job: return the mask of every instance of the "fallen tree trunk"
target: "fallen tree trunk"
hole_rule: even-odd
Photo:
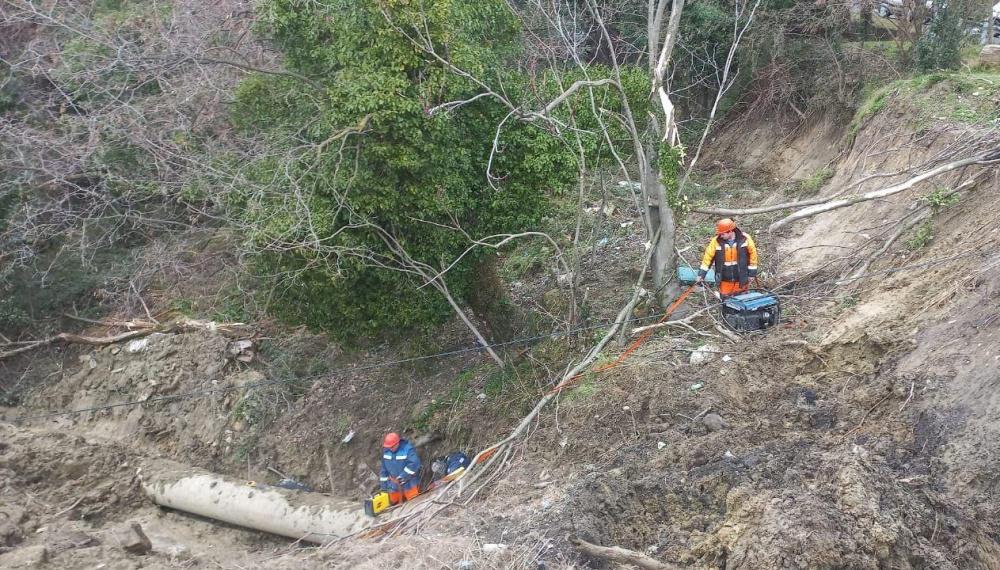
[[[358,532],[371,526],[371,521],[357,503],[335,499],[316,493],[296,491],[270,486],[255,486],[168,460],[149,460],[137,471],[144,491],[156,504],[245,527],[304,541],[320,544]]]
[[[894,243],[911,228],[924,221],[930,219],[934,211],[930,203],[920,207],[919,211],[913,214],[910,220],[901,223],[894,233],[890,236],[880,248],[866,258],[860,267],[849,276],[849,280],[859,279],[865,275],[873,262],[887,252]],[[949,192],[943,195],[941,199],[946,199],[956,195],[977,185],[990,174],[991,170],[983,170],[978,173]],[[839,286],[847,282],[839,281],[835,284]]]
[[[90,345],[95,346],[111,344],[132,339],[150,334],[155,331],[151,329],[147,330],[132,331],[108,337],[94,337],[63,333],[0,353],[0,360],[4,359],[39,348],[60,342]]]
[[[843,189],[832,196],[801,200],[751,208],[718,208],[702,207],[692,208],[692,212],[703,214],[732,217],[768,213],[787,209],[800,210],[774,223],[769,229],[772,230],[800,218],[797,215],[809,209],[809,213],[801,217],[806,217],[820,213],[829,209],[819,209],[827,205],[835,205],[831,209],[848,206],[855,203],[889,195],[908,189],[918,182],[945,172],[973,164],[991,164],[997,160],[995,156],[999,151],[995,150],[978,156],[949,163],[912,178],[900,184],[866,194],[836,200],[844,191]],[[870,176],[852,184],[845,190],[871,178]],[[814,213],[812,206],[818,207]]]
[[[734,209],[730,208],[692,208],[691,212],[713,215],[734,217],[739,216],[766,213],[787,209],[792,209],[806,207],[824,203],[830,201],[830,197],[811,199],[788,202],[753,208]]]
[[[839,199],[829,200],[821,204],[805,208],[776,221],[769,226],[768,230],[772,231],[798,220],[814,216],[826,212],[863,202],[887,197],[909,189],[920,182],[934,177],[940,174],[975,164],[986,165],[995,163],[1000,157],[1000,150],[994,148],[988,152],[942,165],[929,171],[892,186],[863,194],[851,196]]]
[[[201,330],[217,331],[221,333],[232,333],[235,329],[245,325],[241,323],[217,323],[213,321],[184,320],[164,325],[153,326],[104,337],[98,337],[68,333],[60,333],[44,339],[27,343],[16,343],[21,346],[0,353],[0,361],[32,350],[59,343],[74,344],[81,344],[93,346],[103,346],[143,337],[155,333],[168,333]],[[100,323],[106,326],[113,326],[107,323]]]
[[[659,561],[642,553],[618,547],[605,547],[596,545],[572,536],[569,541],[584,554],[608,560],[622,564],[631,564],[649,570],[677,570],[677,566]]]

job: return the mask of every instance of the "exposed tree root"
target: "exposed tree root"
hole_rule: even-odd
[[[622,564],[629,564],[649,570],[677,570],[677,566],[661,562],[651,557],[641,553],[619,547],[605,547],[592,544],[577,537],[572,537],[568,540],[582,552],[587,555],[604,559]]]

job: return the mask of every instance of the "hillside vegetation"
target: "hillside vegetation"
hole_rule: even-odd
[[[5,294],[0,309],[0,567],[87,567],[740,568],[1000,568],[995,403],[997,233],[1000,69],[979,58],[975,34],[989,2],[905,2],[889,19],[852,3],[769,0],[558,3],[448,0],[73,1],[5,0],[0,9],[0,256]],[[425,463],[458,448],[480,459],[465,476],[373,530],[313,546],[155,506],[140,484],[150,465],[166,459],[262,487],[289,477],[333,500],[360,504],[378,484],[381,437],[391,430],[415,442]],[[715,296],[676,282],[677,266],[697,267],[719,217],[733,217],[761,250],[759,286],[779,295],[780,326],[741,335],[722,326]]]

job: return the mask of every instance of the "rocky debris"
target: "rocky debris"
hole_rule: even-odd
[[[20,543],[23,539],[23,534],[19,526],[27,519],[26,511],[18,506],[11,505],[0,508],[0,546],[10,547]]]
[[[236,360],[242,362],[248,363],[254,361],[255,353],[253,349],[254,343],[248,339],[242,339],[240,340],[232,341],[227,345],[226,352],[227,358]]]
[[[573,282],[576,275],[572,272],[568,272],[570,273],[557,274],[556,279],[558,285],[562,287],[569,287]]]
[[[816,407],[817,395],[815,391],[804,387],[798,394],[796,398],[796,407],[803,409],[810,409]]]
[[[49,555],[45,546],[39,545],[34,545],[15,549],[13,551],[0,555],[0,568],[8,568],[12,569],[21,568],[37,568],[42,566],[49,560]]]
[[[980,54],[980,63],[990,65],[1000,65],[1000,45],[984,45]]]
[[[482,549],[484,553],[489,554],[503,554],[507,552],[508,548],[507,544],[495,543],[488,543],[483,545]]]
[[[125,552],[136,555],[144,555],[150,552],[152,548],[152,544],[143,531],[141,525],[136,522],[130,522],[113,530],[113,536],[117,543]]]
[[[809,424],[811,428],[827,430],[832,429],[836,424],[836,415],[831,411],[825,410],[823,411],[819,411],[811,415],[809,419]]]
[[[714,432],[729,428],[730,424],[718,414],[713,413],[709,413],[702,418],[702,422],[708,430],[710,432]]]
[[[49,553],[54,556],[66,551],[74,549],[91,547],[99,545],[99,542],[93,537],[81,531],[75,530],[66,530],[53,535],[46,540],[45,545]]]

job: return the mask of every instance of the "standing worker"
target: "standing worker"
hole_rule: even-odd
[[[724,296],[736,295],[748,291],[749,281],[757,276],[758,256],[756,246],[750,235],[740,230],[733,219],[723,218],[716,223],[716,236],[709,241],[704,253],[696,283],[703,283],[709,269],[714,266],[716,277],[719,281],[719,293]]]
[[[420,460],[415,448],[407,440],[403,439],[396,433],[390,433],[385,436],[383,444],[380,478],[380,489],[388,491],[392,505],[398,504],[404,500],[411,500],[419,494],[419,480]]]

